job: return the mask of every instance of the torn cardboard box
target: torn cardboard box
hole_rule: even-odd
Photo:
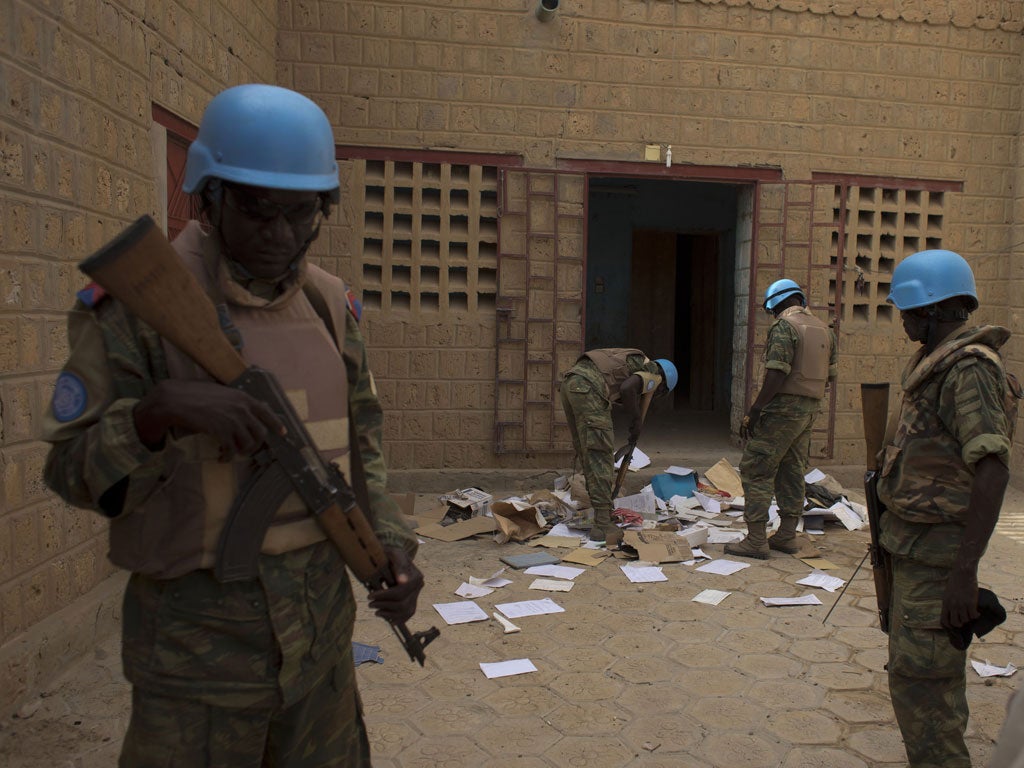
[[[535,507],[529,506],[523,508],[508,502],[493,502],[490,507],[494,522],[497,527],[498,533],[495,537],[496,543],[506,543],[510,541],[524,541],[544,531],[546,527],[538,522],[538,513]]]
[[[693,559],[692,549],[706,543],[708,534],[706,529],[694,529],[683,534],[671,532],[646,530],[638,531],[628,531],[624,533],[623,546],[635,550],[641,560],[654,563],[669,562],[681,562]]]

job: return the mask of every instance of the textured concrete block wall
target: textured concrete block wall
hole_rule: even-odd
[[[562,4],[552,22],[539,23],[528,0],[408,5],[362,1],[295,0],[280,3],[280,79],[308,91],[324,105],[345,142],[365,145],[519,153],[529,166],[554,167],[563,158],[642,161],[645,143],[672,145],[675,164],[777,166],[788,180],[835,173],[963,182],[963,191],[944,195],[941,212],[942,245],[962,251],[975,268],[984,305],[979,320],[1008,322],[1012,291],[1014,186],[1017,176],[1020,105],[1022,2],[946,2],[919,4],[893,2],[729,2],[597,0]],[[907,351],[898,322],[891,320],[862,327],[848,324],[840,340],[847,389],[866,374],[896,381]],[[863,450],[858,403],[845,389],[838,403],[836,459],[859,461]],[[374,347],[386,349],[390,343],[374,335],[372,322],[367,331]],[[386,367],[378,371],[386,391],[394,382]],[[1008,352],[1012,360],[1021,360],[1021,345],[1015,341]]]
[[[97,514],[69,508],[44,489],[41,474],[47,446],[39,441],[41,421],[56,374],[67,355],[65,316],[84,280],[74,265],[140,214],[157,215],[158,170],[154,168],[150,134],[154,101],[196,123],[211,94],[232,83],[275,79],[276,4],[268,2],[143,2],[139,0],[6,0],[0,4],[0,710],[40,677],[60,666],[66,653],[39,653],[39,647],[64,648],[65,625],[44,628],[42,620],[86,594],[101,594],[91,615],[107,614],[117,598],[107,590],[93,590],[114,571],[106,559],[106,525]],[[110,622],[87,622],[82,631],[110,631]]]

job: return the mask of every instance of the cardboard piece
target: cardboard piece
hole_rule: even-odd
[[[809,566],[815,569],[820,570],[836,569],[839,567],[825,558],[817,557],[799,557],[800,560]]]
[[[529,542],[529,546],[538,546],[560,548],[577,548],[580,544],[580,538],[577,536],[557,536],[549,534]]]
[[[516,505],[508,502],[494,502],[489,506],[499,533],[495,540],[499,543],[505,543],[509,541],[525,541],[542,532],[544,528],[537,522],[537,511],[535,507],[529,506],[524,509],[518,509]]]
[[[594,566],[598,565],[610,555],[609,551],[602,549],[592,549],[581,547],[561,556],[561,561],[589,566]]]
[[[447,526],[443,526],[438,523],[429,523],[414,530],[418,535],[443,541],[451,542],[466,538],[483,533],[488,533],[495,530],[495,519],[484,516],[479,516]]]
[[[624,532],[623,546],[635,550],[640,560],[653,563],[670,562],[681,562],[692,559],[692,547],[700,544],[693,544],[685,537],[673,532],[643,530]],[[703,532],[706,540],[706,531]]]
[[[413,520],[417,528],[425,526],[432,523],[439,523],[444,517],[447,511],[446,507],[438,506],[419,513],[413,516]]]
[[[727,459],[723,458],[712,467],[705,472],[705,477],[718,489],[732,496],[744,496],[742,483],[741,479],[736,469],[729,463]]]

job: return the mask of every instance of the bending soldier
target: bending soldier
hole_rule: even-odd
[[[586,351],[565,375],[560,388],[562,406],[567,418],[576,454],[580,459],[595,518],[589,537],[594,541],[604,541],[610,546],[616,546],[622,539],[622,532],[611,521],[613,506],[612,492],[615,474],[614,435],[611,406],[620,405],[630,418],[629,440],[634,445],[642,429],[644,402],[672,391],[679,379],[674,363],[666,359],[650,360],[639,349],[609,348]]]

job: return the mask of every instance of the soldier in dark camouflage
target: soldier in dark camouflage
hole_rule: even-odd
[[[797,282],[783,278],[767,288],[764,308],[777,318],[769,330],[764,355],[766,369],[763,385],[741,426],[740,435],[746,442],[740,465],[745,500],[744,517],[749,532],[743,541],[725,546],[726,554],[766,560],[771,549],[793,554],[799,550],[795,531],[802,515],[805,496],[805,484],[812,426],[821,405],[827,382],[834,380],[837,372],[836,338],[833,332],[806,308],[806,299]],[[766,533],[772,496],[777,500],[781,522],[778,532],[768,540]]]
[[[978,617],[978,566],[996,523],[1007,483],[1012,425],[1007,415],[1008,387],[998,350],[1010,336],[1008,329],[996,326],[965,327],[969,315],[978,305],[973,274],[965,259],[950,251],[936,250],[913,253],[896,267],[888,300],[899,309],[907,337],[922,345],[906,366],[902,378],[903,400],[896,432],[884,449],[877,492],[887,511],[882,515],[880,543],[891,554],[893,563],[888,666],[891,698],[911,768],[963,768],[972,764],[964,739],[968,718],[965,672],[966,652],[951,645],[949,629],[959,628]]]
[[[261,541],[256,579],[222,582],[214,575],[219,535],[241,487],[255,473],[251,456],[280,424],[265,404],[234,388],[221,386],[100,290],[90,286],[69,316],[70,357],[58,379],[45,428],[52,445],[45,469],[45,482],[71,504],[99,511],[110,519],[110,559],[132,573],[125,594],[122,638],[125,675],[133,685],[132,713],[120,760],[120,766],[369,767],[371,762],[350,650],[356,605],[344,563],[295,493],[281,505]],[[274,373],[323,454],[350,476],[350,432],[356,434],[367,480],[371,522],[390,560],[396,586],[370,593],[370,607],[384,618],[405,622],[414,614],[423,577],[412,561],[417,545],[387,490],[381,447],[382,416],[358,326],[358,303],[340,280],[308,263],[304,254],[339,195],[332,126],[317,105],[292,91],[263,84],[226,89],[210,103],[189,153],[184,189],[200,198],[210,227],[191,222],[173,244],[183,262],[230,317],[246,360]],[[325,318],[309,300],[314,289],[328,310]]]
[[[589,537],[594,541],[603,541],[609,546],[616,546],[622,539],[622,533],[611,520],[613,506],[612,491],[615,477],[612,410],[613,405],[620,405],[630,418],[629,439],[634,445],[642,429],[644,401],[671,391],[679,380],[675,365],[667,359],[649,360],[641,350],[629,348],[608,348],[587,351],[565,375],[560,387],[561,402],[568,422],[576,455],[580,459],[595,518]]]

